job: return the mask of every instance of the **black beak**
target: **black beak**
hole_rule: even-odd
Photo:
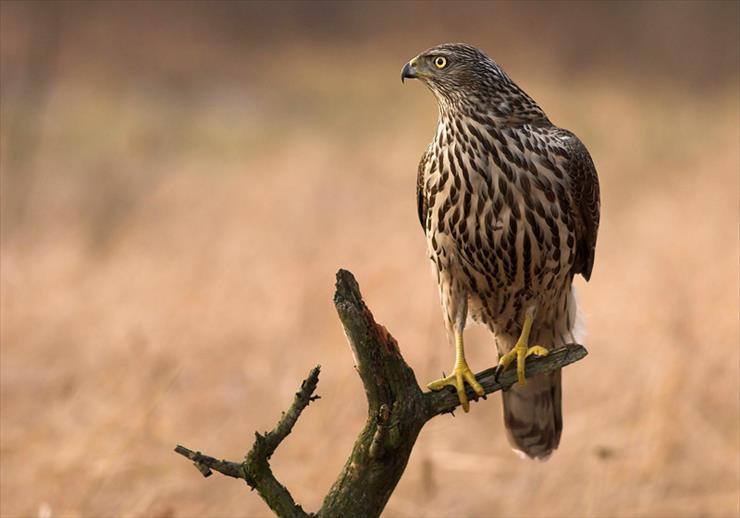
[[[418,78],[417,72],[415,67],[410,64],[412,63],[408,63],[404,65],[404,66],[401,72],[401,78],[402,84],[406,78],[413,79]]]

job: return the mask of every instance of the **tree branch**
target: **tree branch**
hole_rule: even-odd
[[[206,477],[211,475],[211,469],[231,477],[244,479],[249,486],[256,490],[264,500],[278,516],[293,517],[307,517],[308,515],[294,500],[287,489],[276,479],[269,465],[269,459],[282,441],[291,432],[301,413],[311,401],[320,398],[313,395],[318,383],[320,367],[316,365],[302,383],[288,411],[283,413],[278,423],[273,430],[263,435],[255,433],[256,441],[242,463],[238,463],[212,458],[179,445],[175,448],[176,452],[193,460],[197,469]]]
[[[341,269],[337,274],[335,305],[349,342],[368,402],[368,418],[354,445],[352,452],[317,514],[321,517],[350,516],[379,516],[401,477],[419,433],[427,421],[440,414],[451,412],[460,404],[454,389],[423,393],[416,381],[413,371],[403,359],[396,341],[383,326],[377,324],[362,298],[358,284],[350,272]],[[197,469],[206,477],[213,470],[234,478],[242,479],[259,494],[278,516],[291,517],[309,516],[294,500],[286,488],[277,481],[269,467],[269,459],[285,437],[290,434],[303,409],[318,396],[312,396],[318,382],[319,369],[317,365],[303,383],[288,411],[283,414],[275,428],[263,436],[258,433],[254,444],[242,463],[219,460],[178,445],[174,451],[194,461]],[[551,351],[548,356],[527,359],[526,371],[528,377],[558,369],[585,357],[588,351],[580,345],[571,344]],[[507,388],[516,382],[516,369],[509,369],[497,379],[493,368],[475,375],[487,394]],[[475,401],[477,397],[468,387],[468,397]]]
[[[579,344],[569,344],[550,351],[546,357],[538,357],[527,360],[525,374],[527,378],[561,368],[584,358],[587,354],[587,350]],[[450,386],[449,389],[437,392],[428,392],[423,395],[427,401],[428,419],[440,414],[452,412],[460,403],[456,391]],[[497,380],[495,373],[496,368],[490,368],[476,374],[476,378],[484,390],[486,395],[501,390],[506,390],[517,382],[516,368],[509,369],[500,374]],[[470,401],[478,397],[467,384],[465,389]]]

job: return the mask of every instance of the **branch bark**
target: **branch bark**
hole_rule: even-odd
[[[368,418],[355,443],[351,454],[316,515],[320,517],[355,516],[379,517],[403,473],[419,433],[427,421],[440,414],[452,412],[460,403],[453,389],[436,392],[422,392],[411,369],[402,357],[396,341],[383,326],[377,324],[362,298],[358,284],[350,272],[341,269],[337,274],[334,302],[347,336],[368,400]],[[242,463],[215,459],[179,445],[174,450],[193,461],[197,469],[206,477],[216,470],[226,476],[242,479],[259,494],[277,515],[283,517],[311,517],[294,500],[287,489],[276,479],[269,466],[269,459],[284,438],[291,432],[301,413],[311,401],[319,397],[313,395],[318,382],[319,369],[317,365],[303,383],[288,411],[284,413],[275,428],[263,436],[257,433],[255,442]],[[571,344],[551,351],[545,358],[528,358],[525,375],[530,376],[559,369],[586,356],[587,350],[579,344]],[[516,382],[516,369],[509,369],[497,378],[492,367],[475,375],[487,394],[506,389]],[[468,387],[468,397],[472,402],[478,398]]]

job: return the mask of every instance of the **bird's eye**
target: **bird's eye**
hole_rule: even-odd
[[[434,64],[438,69],[442,69],[447,65],[447,61],[445,57],[441,56],[439,56],[434,59]]]

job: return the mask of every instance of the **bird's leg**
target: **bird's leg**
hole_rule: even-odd
[[[536,345],[529,347],[529,336],[533,319],[532,312],[528,311],[525,317],[524,323],[520,337],[511,351],[501,356],[496,372],[496,377],[504,370],[515,360],[517,364],[517,377],[520,384],[526,384],[525,373],[525,366],[526,358],[531,355],[544,356],[548,356],[548,350],[542,346]]]
[[[474,374],[469,367],[466,361],[464,351],[463,335],[462,330],[455,329],[456,356],[455,365],[451,375],[428,384],[429,390],[440,390],[447,386],[453,386],[456,390],[461,404],[465,412],[469,412],[469,404],[465,389],[465,382],[468,383],[478,396],[485,396],[484,388],[477,382]]]

